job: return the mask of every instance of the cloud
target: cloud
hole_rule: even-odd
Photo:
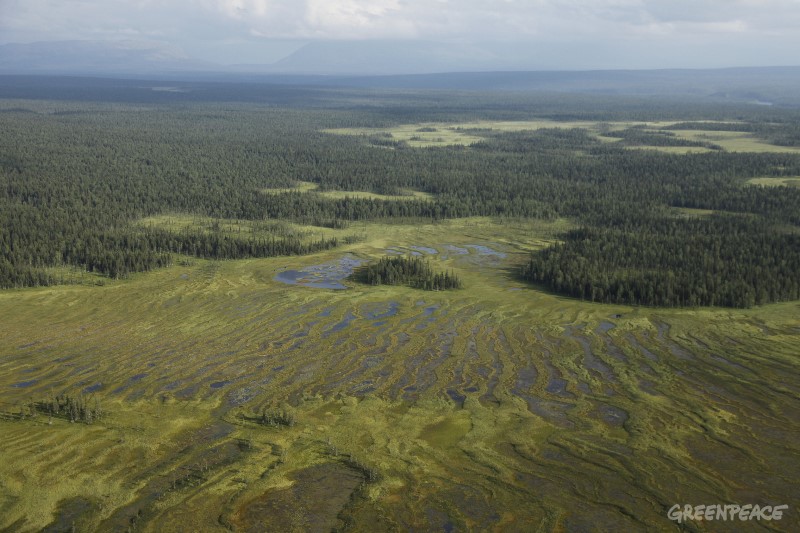
[[[800,25],[800,0],[71,0],[0,0],[0,39],[7,42],[64,39],[130,38],[136,36],[161,39],[189,47],[211,48],[212,43],[252,43],[272,41],[395,39],[415,39],[456,42],[608,42],[649,45],[654,41],[673,42],[678,50],[685,43],[722,43],[733,36],[769,50],[777,37],[783,45],[800,45],[797,29]]]

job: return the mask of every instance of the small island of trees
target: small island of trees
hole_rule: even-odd
[[[362,266],[355,271],[352,278],[357,281],[372,285],[405,285],[426,290],[445,290],[462,288],[462,282],[452,271],[435,273],[428,262],[418,257],[393,257],[387,256],[382,258],[377,262]]]

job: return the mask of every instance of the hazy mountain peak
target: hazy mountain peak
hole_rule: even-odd
[[[7,72],[78,73],[105,72],[109,73],[138,71],[147,72],[170,70],[182,70],[207,67],[208,64],[192,60],[180,47],[157,41],[135,40],[104,41],[100,40],[74,40],[70,41],[54,41],[0,45],[0,69]]]
[[[427,41],[407,41],[372,40],[368,41],[316,41],[308,44],[273,65],[272,70],[276,72],[342,74],[395,74],[428,73],[465,70],[495,70],[508,68],[507,62],[500,54],[488,47],[473,45]]]

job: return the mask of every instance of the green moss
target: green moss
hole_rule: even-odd
[[[65,286],[0,292],[0,343],[5,349],[0,375],[2,411],[55,392],[78,392],[94,384],[107,416],[91,425],[37,418],[0,420],[0,528],[39,530],[54,521],[60,505],[82,495],[95,504],[79,523],[90,530],[107,528],[142,511],[139,530],[219,530],[221,519],[235,525],[248,503],[283,493],[264,508],[279,504],[305,471],[342,476],[352,464],[377,471],[380,478],[357,488],[340,511],[356,531],[370,531],[377,526],[435,529],[446,521],[468,530],[576,527],[576,509],[607,530],[672,527],[663,510],[673,503],[737,501],[740,487],[758,487],[758,498],[777,501],[797,499],[797,487],[789,473],[798,451],[792,399],[798,395],[797,302],[747,310],[664,310],[588,304],[543,293],[518,283],[512,274],[531,251],[554,241],[570,221],[546,222],[476,218],[420,226],[371,224],[359,228],[364,241],[313,256],[220,262],[197,260],[102,286]],[[469,290],[425,293],[408,288],[355,286],[341,292],[289,286],[274,280],[276,272],[323,263],[350,252],[364,259],[382,257],[387,248],[433,247],[432,267],[457,271]],[[295,425],[262,426],[239,415],[265,408],[292,410]],[[507,254],[500,260],[479,256],[468,244],[480,244]],[[297,524],[312,518],[313,506],[297,510]],[[448,245],[469,251],[458,255]]]

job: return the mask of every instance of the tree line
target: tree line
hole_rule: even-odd
[[[365,220],[436,220],[471,216],[569,218],[599,233],[591,239],[614,244],[615,255],[635,254],[643,243],[619,236],[646,232],[667,249],[679,249],[678,241],[699,242],[713,231],[729,231],[706,220],[681,227],[679,239],[671,208],[696,208],[736,214],[755,223],[736,229],[745,243],[755,239],[780,240],[800,224],[800,189],[746,186],[748,178],[800,176],[800,156],[792,153],[731,153],[721,150],[691,155],[627,149],[624,144],[603,142],[583,128],[555,128],[515,132],[481,128],[482,141],[470,147],[403,148],[373,145],[374,138],[327,134],[325,127],[383,127],[415,121],[501,119],[628,120],[703,119],[726,120],[740,129],[790,136],[800,122],[798,113],[761,108],[582,97],[490,94],[447,96],[425,92],[376,96],[372,107],[352,103],[352,92],[314,92],[315,106],[271,105],[238,101],[110,105],[102,102],[0,101],[0,226],[0,288],[60,283],[52,268],[66,265],[113,277],[167,266],[175,253],[219,259],[310,253],[338,245],[335,239],[315,241],[282,234],[261,238],[194,229],[180,232],[139,226],[137,220],[162,213],[182,213],[217,219],[290,222],[334,228]],[[324,191],[366,191],[389,195],[410,189],[430,193],[430,199],[329,198]],[[780,262],[784,240],[768,247],[742,246],[738,263]],[[626,142],[669,145],[680,141],[666,129],[660,132],[630,128],[620,131]],[[314,182],[320,192],[267,193],[265,189],[289,188],[298,181]],[[630,297],[629,301],[709,302],[698,293],[693,297]],[[747,280],[755,301],[774,301],[781,291],[757,289]],[[591,247],[579,248],[567,235],[564,245],[581,254],[592,254]],[[716,272],[732,283],[742,280],[734,269]],[[688,266],[672,265],[675,276],[690,276]],[[738,302],[744,299],[731,296],[713,301]],[[609,282],[624,271],[611,269]],[[703,123],[704,128],[729,126]]]
[[[675,307],[682,306],[721,306],[745,308],[772,302],[800,299],[800,234],[777,230],[772,226],[737,216],[715,216],[707,220],[655,219],[637,228],[583,228],[568,232],[561,243],[534,254],[521,270],[522,278],[545,286],[551,290],[585,300],[605,303]]]

